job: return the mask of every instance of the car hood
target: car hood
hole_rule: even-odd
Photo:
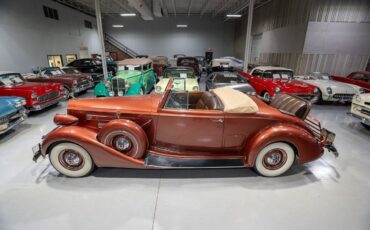
[[[352,94],[359,93],[359,90],[360,88],[361,87],[350,84],[340,82],[331,80],[304,80],[304,82],[314,85],[320,88],[321,91],[325,90],[329,87],[333,90],[334,94],[335,92],[340,93],[354,93]]]
[[[77,81],[86,80],[90,79],[88,77],[88,75],[78,74],[59,74],[57,75],[53,75],[54,78],[56,78],[66,81],[72,81],[76,80]]]
[[[283,91],[286,91],[292,93],[311,92],[314,87],[311,85],[301,81],[295,80],[273,80],[273,83]]]
[[[128,78],[134,77],[140,75],[141,75],[141,71],[134,70],[130,71],[128,70],[124,70],[122,71],[118,71],[115,77],[119,77],[127,79]]]
[[[17,111],[17,108],[15,106],[15,101],[13,101],[18,99],[16,98],[18,98],[22,99],[19,97],[0,97],[0,118],[8,115],[13,113]]]
[[[156,111],[158,107],[159,102],[163,95],[157,94],[152,94],[150,95],[135,96],[115,97],[98,98],[84,99],[77,99],[69,100],[68,105],[68,112],[73,114],[73,111],[98,112],[125,113],[151,113]]]

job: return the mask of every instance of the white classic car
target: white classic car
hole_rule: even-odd
[[[220,59],[227,59],[231,61],[231,66],[235,68],[243,69],[244,63],[244,61],[240,59],[234,58],[236,57],[228,56],[223,56],[225,57],[220,57]]]
[[[361,124],[366,128],[370,130],[370,93],[366,93],[368,94],[355,95],[352,100],[351,111],[352,112],[350,112],[352,116],[357,118],[360,119]]]
[[[296,76],[295,79],[300,80],[309,84],[316,86],[319,90],[319,94],[318,103],[325,101],[329,101],[333,102],[335,101],[346,102],[350,102],[355,94],[359,94],[364,93],[364,89],[358,86],[352,84],[344,83],[332,80],[331,79],[328,74],[324,73],[317,72],[313,72],[305,76]]]

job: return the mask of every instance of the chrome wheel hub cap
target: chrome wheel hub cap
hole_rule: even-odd
[[[80,164],[81,162],[81,158],[76,153],[72,152],[68,152],[64,154],[64,160],[68,165],[72,166],[76,166]]]
[[[277,165],[281,160],[281,155],[277,153],[272,153],[267,159],[267,163],[271,165]]]
[[[118,137],[115,141],[116,148],[121,151],[123,151],[127,150],[131,147],[131,143],[130,142],[127,138],[122,136],[123,137]]]

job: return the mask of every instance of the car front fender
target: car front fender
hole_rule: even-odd
[[[101,82],[97,84],[94,89],[94,96],[99,97],[109,97],[109,92],[105,85]]]
[[[131,84],[131,85],[126,94],[126,96],[140,95],[141,88],[142,90],[141,84]]]
[[[298,162],[301,164],[315,160],[319,158],[323,153],[323,147],[318,142],[313,135],[303,128],[293,124],[283,124],[281,123],[276,125],[268,127],[260,131],[248,141],[245,150],[246,157],[245,160],[245,164],[250,167],[253,167],[256,159],[260,151],[265,147],[270,144],[277,142],[284,142],[290,144],[296,152],[298,158]]]

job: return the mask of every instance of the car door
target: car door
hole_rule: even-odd
[[[217,110],[188,109],[188,92],[182,91],[172,91],[168,97],[166,102],[162,109],[158,112],[158,118],[156,128],[155,146],[161,147],[176,151],[190,151],[200,153],[204,152],[209,153],[217,152],[221,150],[223,146],[223,141],[224,115],[223,111]],[[179,106],[175,107],[170,105],[171,99],[176,98],[175,101],[179,103]]]

